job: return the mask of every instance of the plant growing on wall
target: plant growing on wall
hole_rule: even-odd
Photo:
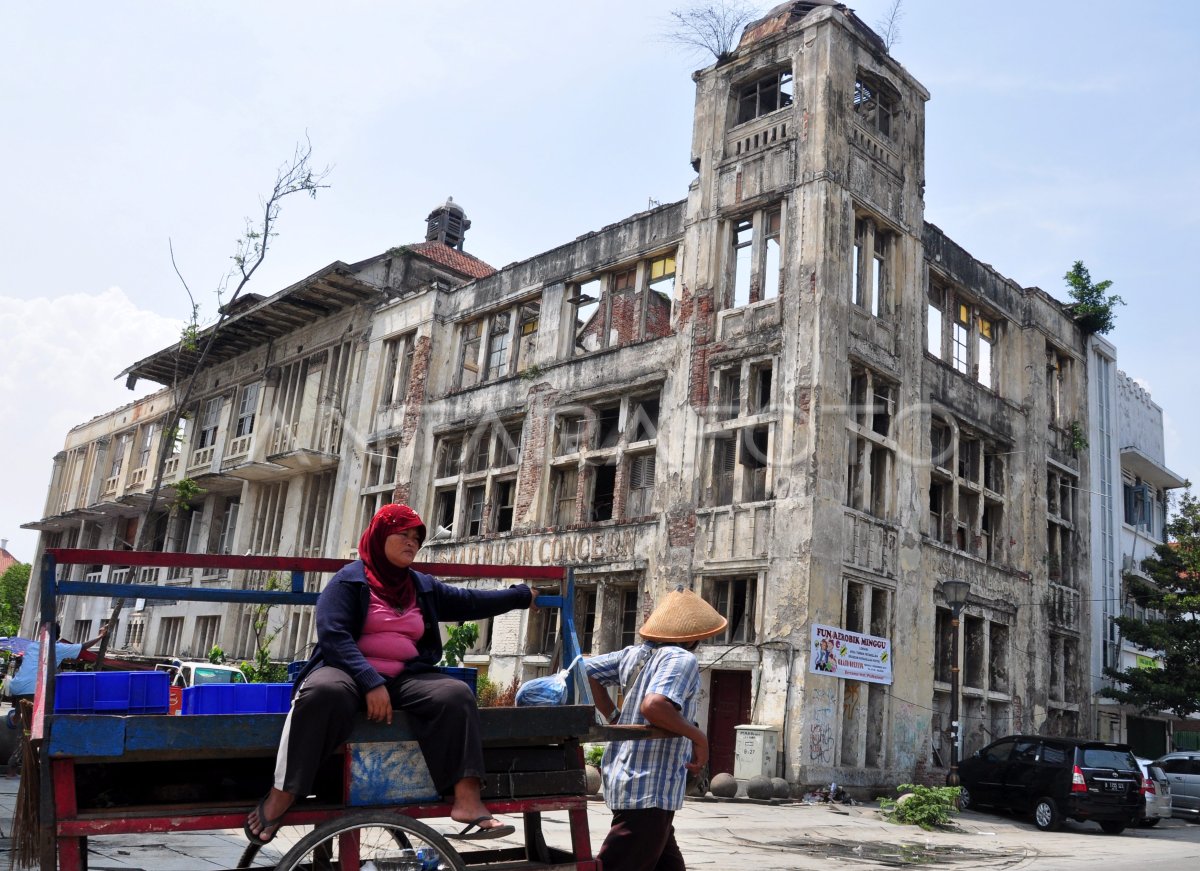
[[[1071,421],[1069,428],[1069,435],[1071,443],[1071,451],[1076,455],[1087,450],[1089,443],[1084,432],[1082,425],[1077,421]]]
[[[478,642],[478,625],[472,622],[467,622],[460,625],[447,627],[448,638],[443,645],[443,654],[442,665],[453,667],[460,665],[465,655]]]
[[[1088,270],[1081,261],[1076,261],[1064,277],[1069,287],[1069,294],[1075,302],[1069,307],[1079,327],[1087,333],[1106,334],[1115,326],[1115,306],[1124,304],[1124,300],[1117,294],[1106,294],[1113,282],[1109,279],[1094,284]]]

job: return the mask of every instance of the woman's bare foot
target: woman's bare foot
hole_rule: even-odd
[[[251,841],[262,844],[269,843],[280,826],[282,817],[295,801],[295,796],[273,787],[268,794],[249,815],[244,827],[246,834]]]
[[[480,789],[480,781],[476,778],[464,778],[455,784],[454,799],[450,815],[451,819],[457,822],[465,824],[478,822],[477,827],[484,830],[503,827],[503,824],[491,817],[490,812],[481,800]]]

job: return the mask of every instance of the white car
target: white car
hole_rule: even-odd
[[[1172,800],[1170,783],[1164,771],[1148,759],[1138,758],[1137,760],[1142,772],[1143,780],[1142,793],[1146,800],[1139,826],[1150,827],[1157,825],[1160,819],[1169,819],[1172,815]]]
[[[243,672],[238,667],[197,661],[184,661],[176,660],[169,664],[156,665],[156,670],[164,670],[172,676],[171,685],[177,687],[189,687],[207,684],[245,684],[247,680]]]

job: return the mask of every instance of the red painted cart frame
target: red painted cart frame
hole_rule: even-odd
[[[86,871],[88,836],[240,829],[251,806],[123,809],[118,813],[81,812],[77,799],[77,765],[118,761],[154,760],[173,754],[198,759],[267,754],[274,758],[284,715],[212,717],[54,715],[54,657],[41,657],[30,737],[39,748],[40,797],[39,859],[42,871]],[[48,549],[43,559],[40,640],[45,650],[55,643],[56,598],[65,595],[279,604],[314,604],[318,594],[305,591],[305,574],[336,572],[347,560],[68,549]],[[582,749],[580,745],[592,721],[590,705],[548,710],[562,721],[556,726],[571,768],[579,767],[578,781],[566,771],[571,786],[560,794],[484,800],[494,814],[522,813],[525,818],[525,864],[508,864],[505,868],[556,868],[595,871],[587,822],[587,800],[582,783]],[[58,566],[79,564],[275,571],[291,574],[291,590],[219,589],[57,580]],[[538,605],[561,608],[564,655],[573,658],[578,651],[573,620],[573,571],[565,567],[452,564],[415,564],[418,569],[446,578],[495,578],[558,581],[561,585],[560,596],[539,595]],[[572,853],[547,848],[541,836],[540,813],[565,810],[569,817]],[[286,816],[286,825],[319,824],[348,812],[346,804],[317,807],[298,806]],[[421,818],[449,816],[450,805],[441,801],[387,806],[394,813]],[[489,721],[528,716],[533,709],[484,709]],[[393,740],[365,721],[358,731],[376,732],[375,741]],[[404,719],[398,716],[394,726],[404,738]],[[349,795],[349,766],[347,762],[343,796]],[[522,741],[538,740],[526,733]]]

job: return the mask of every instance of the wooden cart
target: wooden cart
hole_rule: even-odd
[[[328,868],[338,871],[395,868],[595,869],[588,829],[582,741],[640,734],[636,728],[596,727],[589,696],[584,704],[555,708],[494,708],[480,710],[488,772],[482,798],[492,813],[523,815],[524,841],[522,847],[470,849],[453,845],[421,819],[448,817],[450,805],[436,794],[406,718],[398,713],[391,726],[360,720],[347,744],[321,770],[314,796],[295,803],[272,845],[246,848],[237,867]],[[52,657],[43,657],[32,730],[41,777],[39,853],[41,870],[86,871],[88,837],[241,828],[246,816],[269,787],[285,714],[182,716],[158,715],[53,715]],[[52,646],[56,597],[65,594],[303,604],[315,603],[316,594],[305,592],[304,573],[336,571],[345,561],[55,549],[47,552],[42,575],[42,643]],[[290,572],[293,590],[282,592],[57,581],[57,566],[71,564],[206,567]],[[573,579],[569,568],[422,564],[421,569],[443,577],[485,577],[560,581],[561,596],[539,596],[539,605],[561,608],[565,656],[575,657],[576,647],[572,609]],[[571,849],[547,847],[541,831],[541,813],[565,810],[569,820]]]

